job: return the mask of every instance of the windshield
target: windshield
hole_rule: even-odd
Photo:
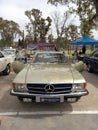
[[[15,55],[15,50],[10,50],[12,49],[8,50],[10,49],[4,49],[3,52],[5,55]]]
[[[4,51],[2,52],[6,55],[14,55],[14,53],[9,51]]]
[[[68,63],[68,57],[61,53],[40,53],[36,54],[34,59],[33,62],[34,63]]]

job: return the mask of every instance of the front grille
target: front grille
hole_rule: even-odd
[[[28,92],[34,94],[61,94],[70,93],[72,88],[72,84],[52,84],[53,88],[54,88],[53,91],[46,91],[45,87],[46,88],[45,86],[47,86],[47,84],[27,84]]]

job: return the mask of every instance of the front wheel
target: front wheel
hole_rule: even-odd
[[[10,64],[8,64],[3,72],[4,75],[9,75],[10,71]]]
[[[87,71],[89,72],[93,72],[92,66],[89,64],[87,66]]]

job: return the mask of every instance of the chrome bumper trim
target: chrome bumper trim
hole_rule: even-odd
[[[12,89],[10,92],[11,95],[17,96],[30,97],[38,96],[43,97],[58,97],[62,96],[69,97],[77,97],[84,96],[89,94],[88,90],[86,90],[79,92],[77,92],[73,93],[75,92],[64,94],[50,94],[52,93],[48,94],[34,94],[28,93],[24,92],[26,93],[16,92]]]

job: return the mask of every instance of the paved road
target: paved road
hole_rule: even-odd
[[[98,130],[98,115],[48,115],[50,116],[46,115],[38,115],[36,116],[24,116],[10,117],[12,116],[8,117],[3,117],[2,120],[0,130]]]
[[[82,73],[88,82],[88,86],[87,88],[89,91],[89,95],[81,98],[78,102],[74,103],[54,103],[46,104],[38,103],[38,104],[30,102],[26,102],[20,103],[22,102],[18,101],[16,97],[12,96],[9,94],[12,80],[15,76],[15,73],[13,72],[8,76],[4,76],[0,75],[0,117],[1,123],[0,130],[20,130],[24,129],[25,130],[29,129],[29,130],[33,129],[40,130],[60,130],[58,129],[65,130],[65,129],[72,130],[97,130],[98,128],[98,84],[97,86],[98,80],[98,73],[95,74],[89,73],[86,71],[85,71]],[[3,116],[5,115],[10,115],[8,116]]]
[[[89,73],[86,71],[84,71],[83,74],[86,79],[88,82],[88,86],[87,88],[89,92],[89,95],[87,96],[82,97],[78,102],[74,103],[56,103],[51,103],[47,105],[47,104],[38,103],[38,104],[30,102],[25,102],[21,103],[21,102],[17,100],[17,97],[12,96],[8,93],[10,93],[11,83],[14,77],[15,77],[15,73],[13,72],[8,76],[0,76],[0,112],[29,112],[36,113],[34,112],[39,112],[39,113],[44,111],[61,112],[59,113],[64,112],[69,111],[67,112],[78,111],[94,111],[98,110],[98,84],[97,86],[98,78],[98,74],[95,74]]]

